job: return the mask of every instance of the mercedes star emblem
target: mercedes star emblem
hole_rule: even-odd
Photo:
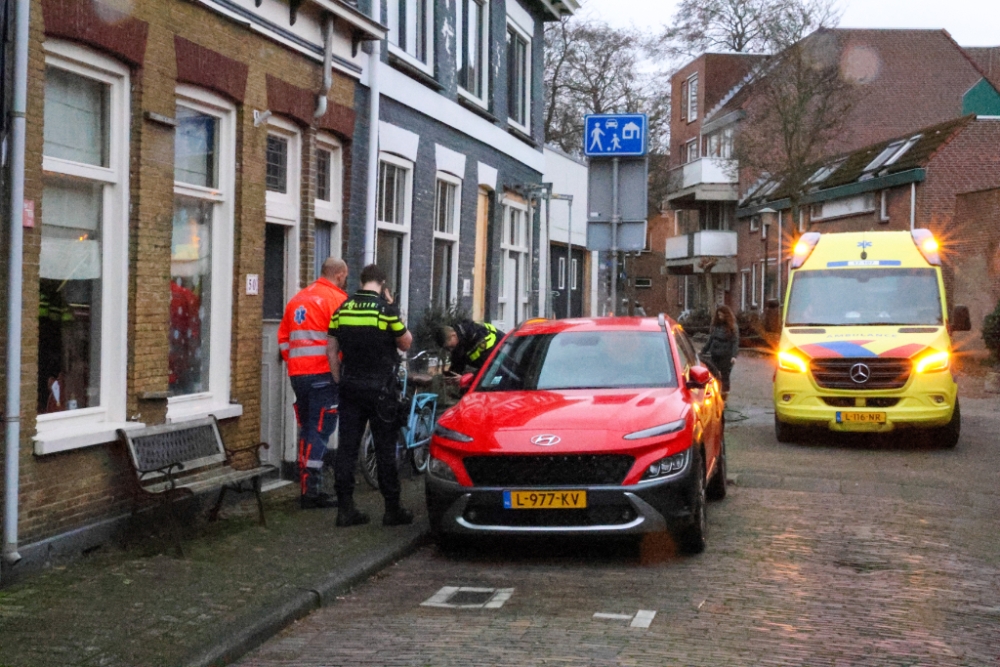
[[[864,363],[857,363],[850,368],[850,376],[853,382],[857,384],[864,384],[871,378],[871,371],[868,365]]]
[[[547,435],[537,435],[531,438],[531,443],[538,446],[549,447],[558,443],[562,440],[559,436],[546,434]]]

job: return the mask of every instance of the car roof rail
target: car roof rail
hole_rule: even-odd
[[[667,329],[666,318],[664,313],[659,313],[657,319],[658,324],[661,329],[664,333],[667,333]]]

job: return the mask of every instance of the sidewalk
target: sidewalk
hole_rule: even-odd
[[[153,539],[138,541],[125,550],[112,543],[67,566],[59,566],[0,590],[0,667],[162,667],[225,665],[317,607],[331,603],[340,593],[417,548],[426,533],[422,478],[403,479],[403,504],[418,515],[413,526],[386,528],[381,525],[382,497],[360,481],[356,503],[372,517],[371,525],[340,530],[333,526],[337,510],[299,510],[297,502],[298,488],[291,484],[266,495],[267,528],[258,526],[253,496],[224,509],[218,523],[207,523],[202,514],[184,536],[185,559],[175,559],[170,542]]]

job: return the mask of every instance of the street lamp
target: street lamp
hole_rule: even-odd
[[[766,305],[767,295],[769,291],[768,248],[768,237],[766,224],[762,217],[761,222],[762,235],[764,242],[764,262],[762,280],[762,284],[764,293],[762,299],[762,307]],[[758,214],[762,216],[765,214],[775,214],[779,213],[775,209],[768,207],[759,210]],[[779,235],[779,253],[781,241]]]

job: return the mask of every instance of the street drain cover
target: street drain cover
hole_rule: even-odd
[[[447,604],[460,605],[484,605],[493,598],[494,590],[482,591],[460,590],[447,599]]]

